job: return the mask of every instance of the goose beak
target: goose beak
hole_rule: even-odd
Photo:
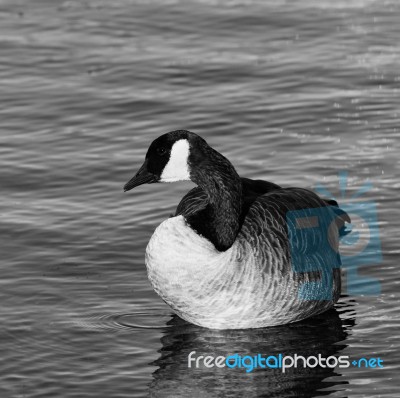
[[[147,160],[146,160],[134,177],[127,182],[124,186],[124,192],[128,191],[138,186],[146,183],[150,184],[151,183],[157,182],[158,180],[157,176],[151,173],[147,170]]]

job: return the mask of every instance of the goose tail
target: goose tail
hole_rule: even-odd
[[[347,212],[346,212],[340,208],[338,203],[334,200],[330,199],[331,200],[325,200],[326,203],[330,206],[332,206],[332,210],[333,210],[336,216],[336,220],[335,221],[338,228],[339,234],[339,238],[341,238],[351,233],[351,230],[352,229],[348,228],[348,224],[351,224],[351,220],[350,217]]]

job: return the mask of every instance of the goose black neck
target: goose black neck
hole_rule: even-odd
[[[208,146],[196,151],[192,151],[189,159],[189,163],[196,166],[191,166],[191,179],[206,192],[208,199],[208,203],[205,208],[188,217],[188,223],[198,233],[211,241],[219,251],[224,251],[230,248],[236,239],[241,226],[240,220],[243,203],[242,181],[233,166],[225,157],[210,147]]]

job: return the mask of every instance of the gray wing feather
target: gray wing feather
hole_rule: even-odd
[[[182,215],[186,218],[191,215],[206,207],[208,202],[208,198],[206,193],[200,187],[196,187],[191,190],[183,197],[176,210],[175,216]]]

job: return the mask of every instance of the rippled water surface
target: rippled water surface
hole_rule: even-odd
[[[400,3],[396,1],[351,0],[179,1],[114,1],[0,0],[0,221],[1,321],[0,392],[2,397],[301,397],[329,395],[335,397],[398,397],[398,374],[400,369],[399,326],[398,232],[400,227],[397,193],[399,188],[400,54]],[[241,175],[269,180],[287,186],[317,187],[320,183],[342,202],[356,193],[368,178],[374,187],[358,199],[376,202],[384,260],[360,270],[360,274],[379,280],[382,294],[373,297],[345,294],[336,310],[314,319],[287,326],[249,331],[213,331],[190,325],[173,316],[169,308],[156,296],[147,280],[144,262],[145,245],[157,225],[169,215],[192,184],[146,185],[124,195],[121,187],[141,165],[149,142],[164,132],[184,127],[200,134],[231,160]],[[192,351],[204,354],[255,353],[292,353],[383,357],[385,369],[301,369],[284,373],[272,370],[187,369],[187,354]],[[340,198],[338,172],[348,171],[348,188]]]

